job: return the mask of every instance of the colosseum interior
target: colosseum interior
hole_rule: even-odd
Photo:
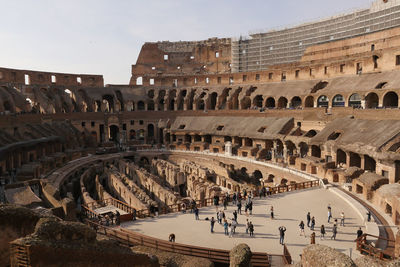
[[[226,266],[282,266],[289,264],[300,266],[399,266],[400,248],[400,104],[400,0],[378,0],[368,9],[278,31],[255,34],[248,39],[216,38],[201,41],[159,42],[145,43],[131,71],[129,85],[104,84],[103,76],[0,68],[0,201],[1,235],[0,260],[2,266]],[[240,195],[246,214],[240,214],[233,241],[224,235],[224,227],[216,223],[215,234],[209,233],[211,216],[217,218],[217,211],[227,205],[226,218],[230,224]],[[298,226],[309,211],[318,218],[315,228],[317,239],[312,242],[312,229],[306,228],[306,238],[298,236]],[[347,227],[338,226],[338,240],[329,240],[335,224],[339,223],[345,210]],[[278,246],[279,226],[287,226],[286,244]],[[248,237],[245,219],[254,220],[255,238]],[[327,240],[320,239],[320,224],[326,224]],[[334,222],[326,223],[327,205],[331,207]],[[254,202],[254,213],[247,214],[249,199]],[[200,220],[194,220],[193,209],[198,209]],[[273,204],[276,218],[272,219],[269,212]],[[253,56],[258,47],[264,47],[259,56]],[[168,242],[172,230],[177,242]],[[356,232],[360,226],[364,234],[357,238]]]

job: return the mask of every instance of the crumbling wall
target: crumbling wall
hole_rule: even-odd
[[[326,267],[356,267],[356,266],[352,259],[348,256],[334,249],[327,246],[321,245],[308,245],[303,251],[301,263],[302,263],[302,267],[315,267],[313,266]]]

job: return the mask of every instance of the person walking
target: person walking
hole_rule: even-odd
[[[237,197],[236,191],[233,195],[232,200],[232,204],[235,205],[236,205],[236,201]]]
[[[234,210],[233,215],[236,222],[237,220],[238,215],[236,210]]]
[[[233,233],[237,233],[235,231],[238,224],[236,220],[233,219],[231,225],[232,223]]]
[[[305,234],[304,228],[305,226],[303,221],[301,221],[299,225],[300,231],[300,237],[302,234],[302,232],[305,237]]]
[[[246,229],[246,234],[248,234],[249,230],[249,222],[247,218],[246,221],[246,226],[245,231]]]
[[[216,211],[218,211],[219,202],[219,198],[216,194],[213,198],[214,206],[215,204]]]
[[[332,218],[332,213],[330,209],[328,209],[328,223],[330,223],[330,219]]]
[[[211,233],[214,233],[214,229],[215,221],[214,217],[212,217],[210,222],[211,224]]]
[[[331,239],[332,239],[336,240],[337,230],[337,226],[335,223],[333,226]]]
[[[228,224],[227,220],[224,220],[224,227],[225,235],[229,235],[228,228]]]
[[[311,219],[311,226],[310,228],[313,232],[314,231],[315,223],[315,219],[314,215]]]
[[[250,223],[249,221],[249,230],[250,236],[254,236],[254,226],[251,221]]]
[[[341,215],[340,226],[345,226],[344,223],[345,219],[345,215],[344,212],[341,212]]]
[[[274,219],[274,211],[273,206],[271,206],[270,211],[270,215],[271,219]]]
[[[281,226],[277,229],[279,229],[280,237],[280,244],[283,245],[284,245],[284,240],[286,229],[284,226]]]
[[[326,232],[324,225],[321,225],[320,231],[321,235],[320,239],[322,239],[320,240],[324,239]]]
[[[315,244],[315,237],[316,235],[314,231],[310,236],[310,240],[311,238],[310,243],[311,244]]]
[[[357,232],[357,239],[358,239],[363,235],[363,231],[362,230],[360,226]]]
[[[199,220],[199,209],[196,207],[194,208],[195,220]]]
[[[239,214],[243,214],[241,212],[242,207],[241,200],[238,200],[237,206],[237,210]]]
[[[371,220],[371,213],[369,210],[367,213],[367,221],[370,222]]]
[[[253,206],[253,202],[251,201],[250,200],[249,206],[248,210],[249,208],[249,214],[252,215]]]
[[[234,232],[234,228],[232,224],[229,224],[228,228],[229,232],[229,237],[233,237]]]
[[[228,203],[228,199],[225,197],[223,202],[224,210],[228,209],[227,208]]]
[[[308,212],[307,215],[307,227],[311,228],[310,227],[310,225],[311,217],[310,212]]]

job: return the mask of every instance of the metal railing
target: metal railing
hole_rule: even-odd
[[[214,262],[228,264],[229,262],[229,251],[225,250],[201,247],[182,244],[167,241],[151,237],[123,229],[115,229],[104,226],[88,220],[86,222],[95,229],[97,233],[107,235],[105,236],[111,237],[117,240],[121,243],[129,246],[140,245],[168,252],[197,257],[206,258]],[[269,257],[268,253],[253,252],[251,261],[253,266],[270,266]]]

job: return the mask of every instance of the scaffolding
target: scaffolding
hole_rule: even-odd
[[[358,36],[388,29],[395,27],[400,26],[400,0],[390,1],[388,5],[376,2],[372,5],[370,9],[359,10],[348,14],[341,15],[318,21],[280,30],[256,33],[252,34],[247,38],[232,39],[232,72],[240,72],[265,70],[272,65],[290,63],[299,61],[308,47],[324,43]]]

